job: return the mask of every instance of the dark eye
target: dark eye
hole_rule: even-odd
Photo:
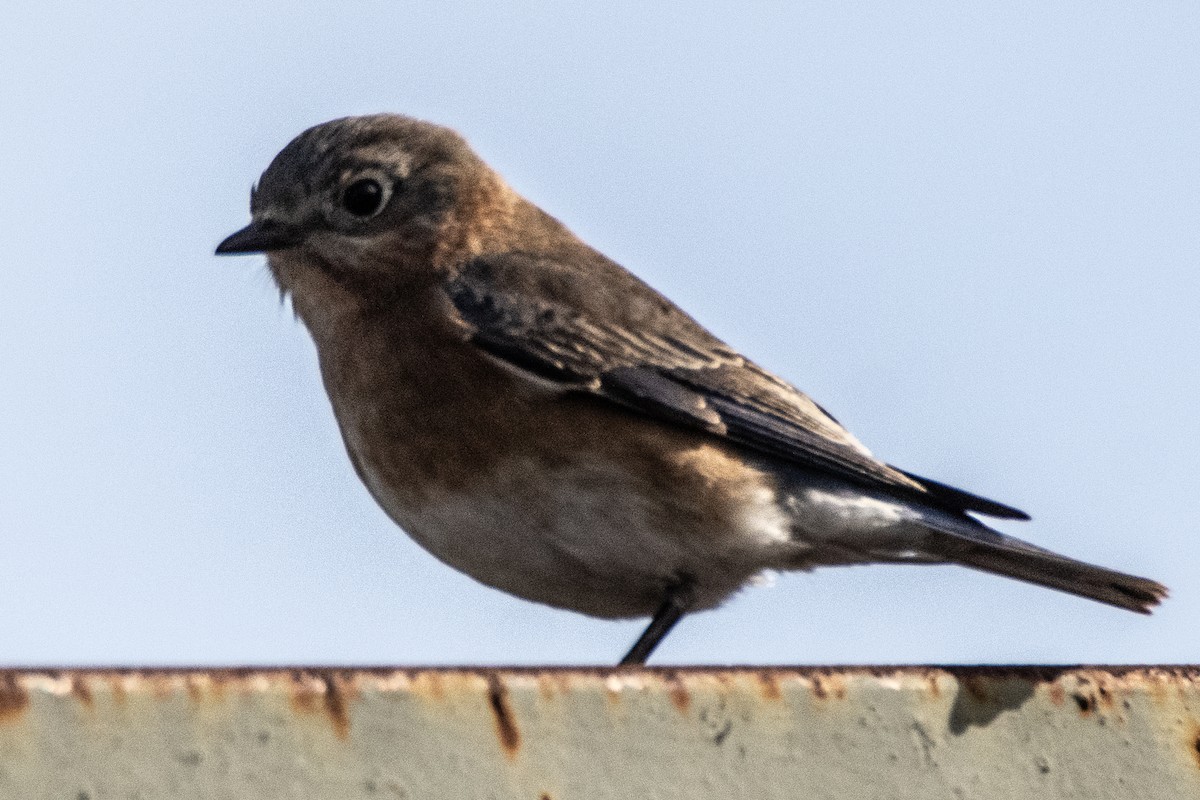
[[[342,203],[345,209],[357,217],[366,218],[373,216],[380,211],[383,205],[385,196],[384,189],[376,179],[365,178],[356,181],[348,186],[343,192]]]

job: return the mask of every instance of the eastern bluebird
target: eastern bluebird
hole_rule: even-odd
[[[220,243],[217,253],[266,253],[271,271],[316,342],[322,376],[353,466],[375,499],[396,523],[439,559],[488,585],[530,600],[610,619],[652,615],[652,622],[621,663],[642,663],[683,614],[715,607],[764,570],[805,570],[820,566],[874,563],[956,563],[1146,613],[1167,594],[1159,583],[1070,559],[990,529],[971,515],[1028,520],[1022,511],[901,470],[880,461],[810,398],[728,346],[653,289],[573,235],[564,225],[514,192],[454,131],[401,115],[378,115],[335,120],[307,130],[273,160],[251,196],[252,222]]]

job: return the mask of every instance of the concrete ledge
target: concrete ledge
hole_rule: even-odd
[[[1200,667],[848,668],[526,669],[0,670],[0,798],[83,800],[183,798],[410,798],[519,798],[523,800],[737,798],[1181,798],[1200,797]]]

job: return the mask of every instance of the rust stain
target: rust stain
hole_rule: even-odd
[[[809,676],[809,683],[813,696],[819,700],[827,700],[831,697],[837,700],[846,700],[846,684],[839,676],[822,669],[821,672],[812,672]]]
[[[673,706],[682,714],[687,715],[691,705],[691,697],[683,679],[677,672],[671,672],[666,675],[668,683],[668,696]]]
[[[115,705],[124,705],[127,699],[127,694],[124,680],[119,673],[109,675],[109,683],[111,697]]]
[[[313,714],[323,712],[328,718],[336,736],[340,739],[348,738],[350,731],[348,704],[353,688],[345,684],[335,672],[321,672],[306,675],[300,672],[294,672],[290,674],[289,695],[289,703],[296,712],[302,714]]]
[[[810,678],[813,695],[819,700],[825,701],[831,697],[838,700],[844,700],[847,693],[845,682],[838,675],[825,671],[813,673]]]
[[[77,699],[85,708],[92,709],[94,702],[94,698],[90,688],[85,677],[77,675],[71,678],[71,695]]]
[[[930,696],[935,699],[939,699],[941,695],[941,690],[938,673],[931,673],[926,676],[926,680],[929,690]]]
[[[17,682],[16,674],[9,672],[0,679],[0,724],[14,721],[22,715],[29,705],[29,695]]]
[[[781,688],[775,673],[763,670],[756,674],[762,688],[762,695],[765,701],[777,701],[781,699],[782,695]]]
[[[489,674],[487,679],[489,688],[489,702],[495,721],[498,737],[505,754],[511,759],[516,757],[520,747],[520,734],[512,711],[509,705],[507,690],[499,676],[494,672]]]
[[[354,686],[344,686],[338,675],[334,673],[325,673],[324,678],[324,709],[330,720],[335,733],[339,739],[348,739],[350,731],[350,722],[348,710],[348,694],[353,693]]]
[[[1065,702],[1065,690],[1061,683],[1055,682],[1049,686],[1049,698],[1052,703],[1057,706],[1062,706]]]
[[[185,683],[185,688],[190,701],[194,704],[200,704],[203,698],[200,676],[187,676]]]
[[[320,705],[321,693],[308,682],[302,683],[293,683],[289,697],[289,702],[295,711],[306,714],[315,713]]]
[[[1193,733],[1193,738],[1190,748],[1199,768],[1200,766],[1200,726],[1196,726]]]

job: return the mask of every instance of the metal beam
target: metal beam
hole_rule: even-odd
[[[523,800],[755,798],[1136,798],[1140,800],[1200,798],[1200,669],[1193,667],[848,668],[514,669],[336,669],[0,670],[0,798],[82,800],[182,798],[366,798],[519,798]]]

